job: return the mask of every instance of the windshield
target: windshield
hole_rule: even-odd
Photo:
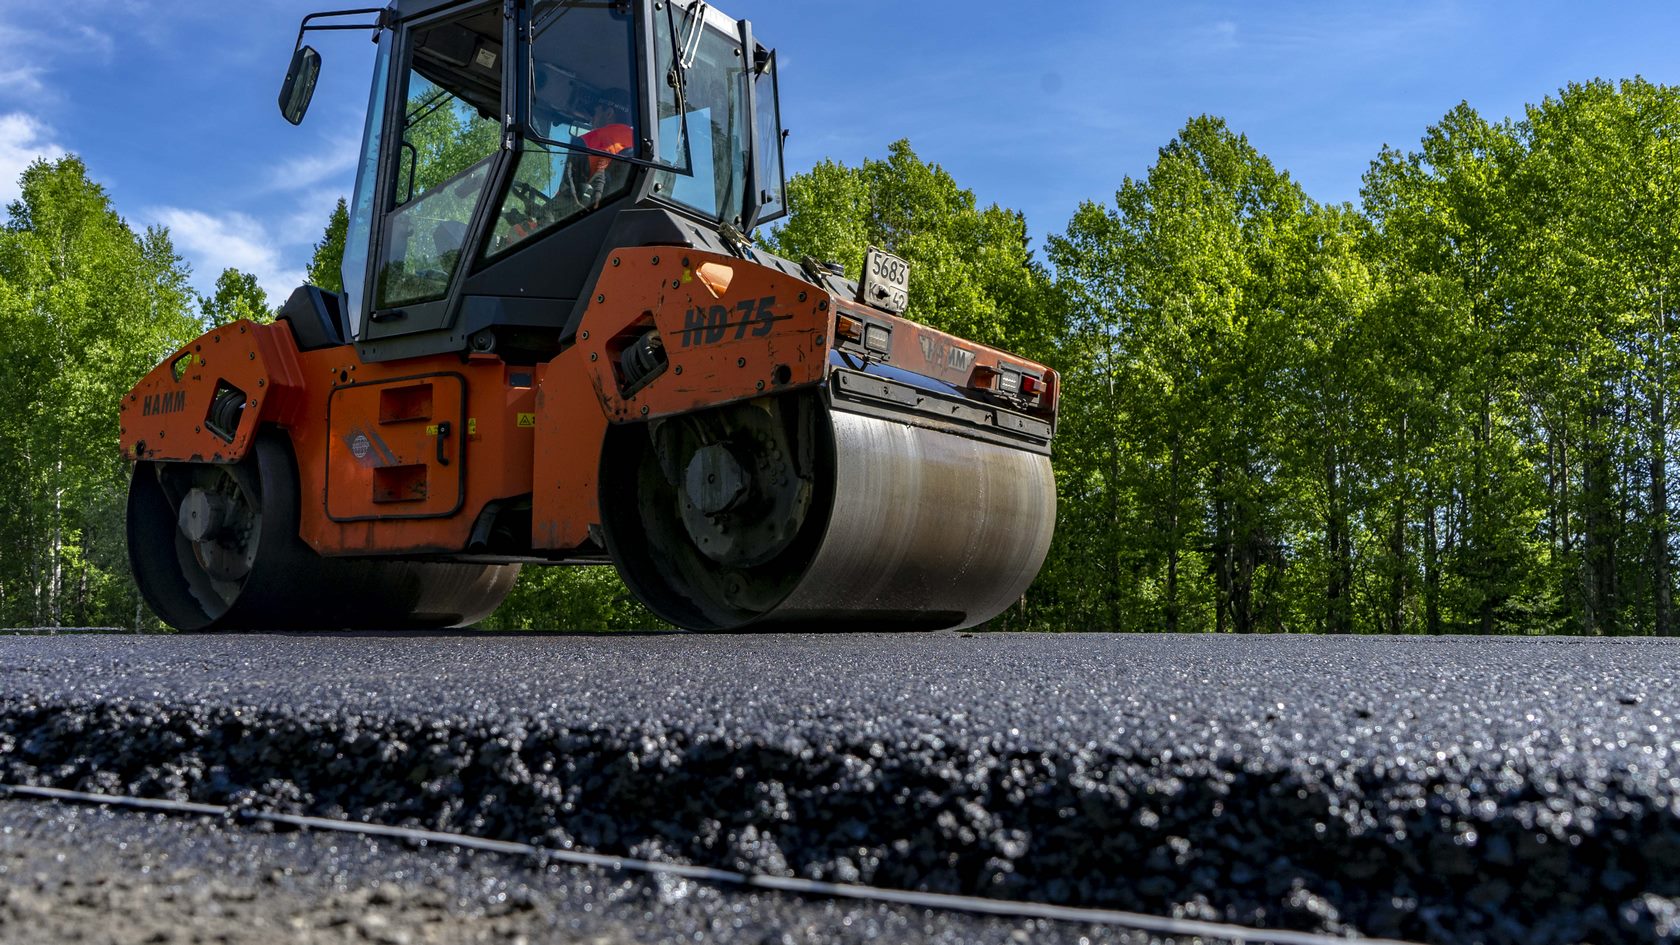
[[[691,11],[704,5],[675,9],[669,26],[665,17],[656,18],[661,37],[656,44],[659,58],[657,75],[671,75],[673,44],[686,56],[685,97],[680,107],[673,89],[660,90],[659,143],[661,161],[677,167],[692,167],[692,175],[662,170],[655,180],[660,194],[717,220],[739,226],[743,210],[748,159],[751,143],[743,58],[740,39],[696,21]],[[676,29],[676,44],[667,35],[672,24]],[[684,117],[689,138],[683,138]]]
[[[384,131],[384,101],[387,78],[387,65],[391,53],[392,35],[389,30],[380,30],[378,37],[378,50],[365,122],[362,150],[352,199],[341,267],[341,280],[348,297],[348,311],[360,314],[364,302],[367,265],[373,225],[379,152]],[[359,337],[362,325],[358,314],[352,318],[352,333]]]

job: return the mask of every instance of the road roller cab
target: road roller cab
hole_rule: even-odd
[[[210,331],[143,377],[123,406],[122,449],[135,463],[129,518],[130,553],[143,595],[166,622],[187,629],[450,625],[493,611],[522,565],[614,563],[636,596],[667,621],[698,630],[796,626],[957,627],[988,620],[1021,596],[1043,560],[1054,524],[1054,489],[1048,460],[1059,382],[1048,367],[904,319],[910,273],[901,259],[872,249],[857,283],[814,261],[784,261],[754,246],[749,233],[785,212],[776,58],[751,29],[702,3],[400,0],[388,8],[306,16],[279,103],[288,121],[303,119],[323,59],[301,40],[313,30],[371,29],[378,49],[342,267],[344,294],[300,288],[271,326],[241,322]]]
[[[310,15],[302,30],[372,28],[378,51],[342,269],[346,319],[360,358],[374,362],[466,351],[532,363],[550,358],[575,337],[603,256],[614,247],[656,244],[693,245],[727,253],[754,228],[785,213],[775,54],[754,41],[751,27],[701,3],[613,2],[400,0],[384,11]],[[299,45],[281,95],[282,112],[292,121],[303,120],[322,59],[311,47]]]

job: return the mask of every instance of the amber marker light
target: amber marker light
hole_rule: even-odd
[[[700,265],[696,271],[696,276],[714,297],[720,297],[726,293],[733,279],[734,271],[730,266],[721,263],[708,261]]]

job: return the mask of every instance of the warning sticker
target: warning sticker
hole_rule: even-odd
[[[535,413],[521,412],[517,414],[516,424],[519,428],[531,428],[535,426]]]

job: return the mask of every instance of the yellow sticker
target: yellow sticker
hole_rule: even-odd
[[[476,423],[476,418],[468,418],[467,424],[468,436],[477,436]]]
[[[527,412],[518,412],[516,422],[518,427],[523,428],[530,428],[535,426],[535,414]]]
[[[426,427],[426,434],[429,436],[437,436],[439,433],[439,425],[435,424],[431,424]]]

